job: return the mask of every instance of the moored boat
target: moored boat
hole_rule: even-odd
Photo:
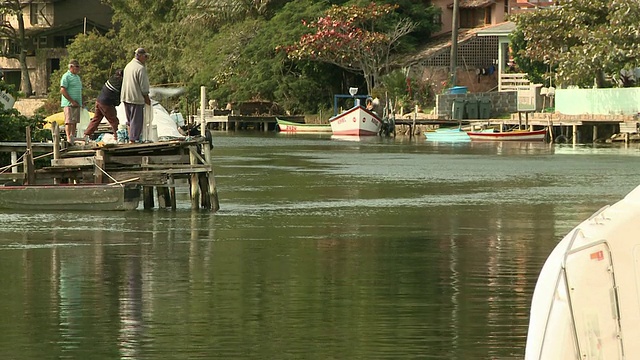
[[[471,140],[466,131],[462,130],[459,126],[455,128],[440,128],[430,131],[423,132],[425,136],[427,141],[446,142],[468,142]]]
[[[516,130],[500,132],[485,132],[471,131],[467,132],[467,133],[471,140],[476,141],[478,140],[483,141],[543,141],[546,136],[547,132],[546,128],[541,130],[536,130],[532,131],[526,130]]]
[[[538,278],[532,299],[524,360],[562,359],[635,359],[640,357],[640,344],[637,340],[640,336],[640,286],[639,277],[640,239],[637,235],[637,228],[640,221],[640,185],[623,199],[612,205],[604,207],[573,229],[558,243],[545,262]]]
[[[280,132],[293,133],[332,133],[331,124],[311,124],[291,122],[276,118],[276,119]]]
[[[357,104],[356,106],[333,117],[329,120],[330,122],[333,135],[371,136],[378,135],[382,126],[382,121],[375,113]]]
[[[139,186],[131,184],[56,184],[54,185],[18,185],[0,186],[0,209],[27,210],[54,210],[93,211],[116,210],[133,210],[138,207],[141,195]]]

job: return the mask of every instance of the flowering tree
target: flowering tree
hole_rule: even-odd
[[[401,37],[415,30],[416,24],[407,19],[400,20],[391,26],[389,31],[383,33],[375,30],[385,16],[392,13],[399,6],[387,4],[377,4],[373,2],[366,6],[333,6],[325,12],[324,16],[311,23],[302,22],[314,33],[304,34],[296,44],[284,48],[289,58],[298,60],[307,59],[334,64],[344,69],[362,73],[366,81],[368,93],[375,87],[377,79],[383,71],[388,71],[391,52]]]

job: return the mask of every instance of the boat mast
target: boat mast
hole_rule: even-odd
[[[459,0],[454,0],[453,3],[452,28],[451,50],[450,59],[450,87],[456,86],[457,78],[456,74],[457,70],[457,57],[458,35],[458,23],[459,19],[458,15],[459,11]]]

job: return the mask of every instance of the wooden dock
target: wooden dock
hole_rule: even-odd
[[[530,129],[531,128],[539,129],[545,127],[550,128],[550,141],[555,142],[584,143],[618,141],[630,141],[637,137],[640,124],[640,119],[635,115],[602,115],[598,114],[566,115],[554,113],[528,113],[522,112],[512,114],[507,118],[475,119],[452,120],[448,119],[438,119],[437,117],[423,114],[416,115],[415,113],[407,114],[399,120],[396,120],[396,130],[400,132],[423,130],[441,127],[460,125],[472,127],[499,127],[512,128],[517,127]]]
[[[180,140],[135,144],[95,144],[61,147],[57,141],[50,143],[13,143],[6,142],[0,143],[0,151],[16,153],[25,152],[21,157],[12,156],[12,165],[0,167],[0,181],[33,185],[75,183],[79,184],[130,183],[141,186],[144,208],[149,209],[155,207],[155,199],[158,198],[158,207],[176,209],[176,187],[189,187],[191,209],[208,209],[215,212],[219,209],[219,203],[211,155],[211,144],[203,137],[197,137],[190,140]],[[35,169],[34,159],[52,156],[51,165]],[[47,152],[37,157],[33,155],[40,152]],[[24,171],[17,171],[20,166]]]
[[[253,115],[237,114],[224,110],[214,110],[206,109],[200,117],[203,117],[207,128],[211,130],[226,131],[244,130],[271,131],[275,131],[277,127],[276,117],[288,121],[304,123],[306,117],[302,116],[271,115],[267,114]],[[201,121],[199,120],[191,119],[191,122]]]

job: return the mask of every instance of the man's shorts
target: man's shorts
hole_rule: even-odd
[[[65,124],[76,124],[80,122],[80,113],[81,107],[77,107],[67,106],[68,107],[64,107],[64,112]]]

